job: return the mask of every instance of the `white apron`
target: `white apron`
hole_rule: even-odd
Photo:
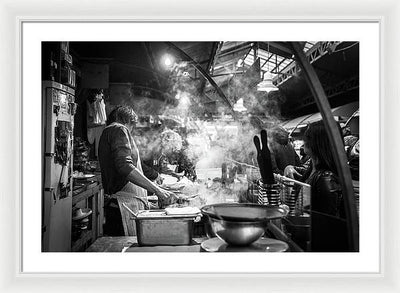
[[[123,205],[124,204],[128,206],[132,211],[136,213],[140,210],[150,209],[149,208],[146,189],[140,187],[130,182],[128,182],[122,189],[122,190],[114,194],[112,197],[117,199],[119,207],[121,214],[124,231],[126,236],[136,236],[136,229],[135,222],[133,216]],[[137,147],[134,141],[131,136],[129,137],[132,151],[136,153],[133,157],[137,154],[136,168],[143,174],[139,152]]]

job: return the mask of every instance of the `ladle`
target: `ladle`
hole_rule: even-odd
[[[224,222],[224,220],[219,214],[216,210],[214,206],[211,206],[213,212],[217,219],[218,219],[223,222]]]
[[[135,219],[136,219],[140,212],[136,213],[131,210],[125,203],[121,204],[133,215]]]

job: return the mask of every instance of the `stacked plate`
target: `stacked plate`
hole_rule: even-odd
[[[86,218],[84,219],[83,219],[79,221],[74,221],[73,224],[73,229],[78,230],[86,230],[88,228],[89,220],[90,219]]]
[[[258,204],[265,205],[269,204],[268,203],[268,197],[265,189],[260,186],[259,185],[258,192]]]
[[[78,209],[74,209],[72,217],[72,236],[73,240],[76,240],[84,230],[87,230],[90,222],[89,217],[92,213],[92,210],[88,208],[76,208]]]
[[[264,184],[260,182],[259,181],[258,200],[258,204],[265,205],[275,206],[279,206],[281,203],[281,194],[280,185],[278,184]]]

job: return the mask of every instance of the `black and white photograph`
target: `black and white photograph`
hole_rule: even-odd
[[[42,185],[41,206],[41,252],[130,253],[156,252],[289,254],[294,253],[356,253],[360,252],[359,227],[360,204],[364,197],[359,191],[360,130],[360,42],[356,40],[313,40],[291,41],[267,40],[237,41],[233,39],[221,41],[41,41],[41,87],[42,91],[41,174]]]

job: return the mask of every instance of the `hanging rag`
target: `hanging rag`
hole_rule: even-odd
[[[102,125],[106,124],[107,117],[106,116],[105,104],[103,99],[104,98],[100,97],[96,99],[93,104],[94,112],[94,123],[97,124]]]
[[[96,95],[96,99],[91,104],[88,100],[87,102],[88,108],[88,124],[97,126],[106,124],[107,117],[106,112],[104,100],[103,101],[102,95]]]

